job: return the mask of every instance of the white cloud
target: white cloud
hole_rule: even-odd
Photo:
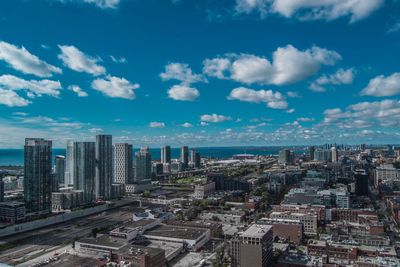
[[[227,99],[234,100],[238,100],[246,102],[259,103],[266,103],[267,106],[274,109],[285,109],[288,107],[288,103],[286,101],[284,96],[279,92],[274,92],[271,90],[255,90],[243,87],[239,87],[232,90]]]
[[[300,98],[303,96],[299,95],[299,94],[298,92],[290,91],[288,93],[287,91],[287,96],[291,98]]]
[[[340,128],[354,128],[377,127],[400,127],[400,101],[394,100],[381,100],[383,101],[371,102],[363,102],[351,105],[344,110],[337,108],[325,110],[324,115],[325,115],[323,123],[331,125],[334,124]]]
[[[190,123],[186,122],[181,125],[181,126],[185,128],[189,128],[194,126]]]
[[[0,87],[10,90],[26,90],[34,96],[48,95],[56,97],[61,93],[58,91],[62,89],[60,81],[46,80],[48,79],[40,80],[25,80],[15,76],[11,75],[2,75],[0,78]]]
[[[154,128],[163,128],[165,127],[165,123],[163,122],[150,122],[149,127]]]
[[[209,114],[201,115],[200,119],[202,122],[211,123],[217,123],[231,120],[232,118],[230,116],[226,116],[213,113],[214,114]]]
[[[213,59],[205,59],[203,62],[203,73],[210,76],[220,78],[218,79],[223,79],[227,78],[225,72],[231,68],[231,60],[227,58],[215,58]]]
[[[0,60],[3,60],[13,68],[26,74],[31,74],[35,75],[39,77],[51,77],[53,73],[62,73],[62,70],[41,60],[36,56],[32,54],[26,49],[23,46],[19,47],[9,43],[0,40]]]
[[[301,117],[297,118],[297,121],[304,122],[311,122],[315,120],[314,118],[304,117]]]
[[[122,57],[116,58],[118,57],[114,57],[113,55],[110,55],[111,60],[115,63],[125,63],[127,62],[126,58]]]
[[[106,73],[106,69],[102,66],[97,63],[101,61],[101,58],[92,57],[84,53],[74,46],[70,45],[59,45],[61,52],[58,57],[62,60],[64,65],[75,71],[79,72],[83,72],[91,74],[95,76],[102,75]]]
[[[104,9],[114,9],[118,8],[119,4],[120,4],[121,0],[56,0],[63,3],[70,3],[68,2],[75,3],[82,3],[91,4],[99,8]]]
[[[325,20],[330,21],[342,17],[350,16],[350,22],[355,22],[367,17],[380,8],[384,4],[384,0],[326,0],[272,0],[271,5],[271,12],[277,13],[285,17],[295,17],[304,20]]]
[[[98,133],[100,133],[104,131],[102,128],[92,128],[88,129],[89,132],[93,134]]]
[[[121,78],[113,76],[108,75],[104,78],[99,78],[94,80],[91,85],[93,89],[97,90],[101,92],[105,95],[114,98],[134,99],[135,95],[134,90],[140,87],[140,85],[135,83],[135,84],[129,83],[131,82],[125,79],[126,78]]]
[[[88,96],[87,92],[83,91],[78,85],[72,85],[68,86],[68,89],[74,92],[80,97],[86,97]]]
[[[178,80],[182,82],[182,83],[186,85],[197,82],[204,81],[205,81],[204,77],[202,75],[198,74],[194,74],[188,64],[180,63],[171,63],[165,66],[165,70],[164,72],[160,74],[160,76],[164,81],[169,80]]]
[[[267,59],[268,58],[247,54],[227,54],[224,58],[220,57],[212,59],[206,59],[203,63],[203,69],[204,73],[212,77],[223,78],[229,78],[236,81],[248,84],[256,83],[261,84],[265,84],[284,85],[294,83],[305,79],[317,73],[322,65],[334,65],[337,61],[341,60],[341,56],[335,51],[329,50],[315,46],[309,49],[301,51],[290,44],[284,47],[280,47],[273,53],[272,62]]]
[[[362,90],[360,94],[363,95],[376,96],[374,97],[390,96],[399,95],[400,93],[400,73],[393,73],[392,75],[385,77],[384,75],[380,75],[370,80],[368,85]]]
[[[266,15],[267,11],[267,0],[236,0],[236,4],[235,9],[237,13],[241,13],[248,14],[252,13],[254,11],[258,11],[262,17]]]
[[[200,123],[201,126],[208,126],[209,124],[209,123],[202,121]]]
[[[200,94],[198,90],[194,88],[188,86],[182,85],[174,85],[168,90],[168,94],[169,98],[176,100],[185,101],[193,101],[198,98]]]
[[[287,112],[285,113],[289,113],[290,114],[295,112],[295,109],[289,109],[285,111]]]
[[[326,85],[335,85],[350,84],[353,82],[354,76],[354,70],[351,68],[346,70],[344,69],[339,69],[336,73],[328,75],[324,75],[320,77],[310,85],[310,89],[313,91],[318,92],[325,92],[326,90]]]
[[[0,89],[0,103],[9,107],[17,107],[26,106],[30,104],[31,102],[21,97],[17,94],[16,95],[15,91],[9,90]]]
[[[17,123],[26,125],[30,125],[39,127],[48,127],[53,130],[58,130],[62,128],[68,128],[79,129],[83,128],[86,124],[78,121],[73,121],[69,118],[59,118],[57,119],[45,116],[33,116],[35,117],[19,116],[17,115],[14,119]]]

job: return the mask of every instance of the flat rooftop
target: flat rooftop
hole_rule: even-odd
[[[161,225],[145,232],[145,236],[164,237],[182,239],[195,240],[202,236],[202,235],[208,231],[209,230],[203,229],[186,227],[182,227],[169,225]]]
[[[254,238],[262,238],[268,231],[272,231],[272,227],[271,225],[267,225],[253,224],[247,230],[243,232],[241,236],[243,237]]]
[[[124,223],[124,226],[130,228],[142,227],[153,223],[157,220],[153,219],[140,219],[142,220],[134,221],[130,221],[126,223]]]
[[[146,246],[132,245],[128,245],[130,246],[125,246],[125,247],[118,251],[118,254],[140,255],[147,254],[153,256],[160,255],[158,254],[163,253],[164,255],[165,251],[163,249],[159,248],[152,247]]]
[[[77,241],[80,243],[82,243],[94,245],[109,247],[113,247],[114,249],[118,249],[126,245],[126,242],[122,242],[122,241],[111,238],[107,235],[102,235],[95,238],[84,238]]]

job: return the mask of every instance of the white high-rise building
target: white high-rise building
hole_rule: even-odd
[[[67,142],[66,156],[65,167],[65,173],[64,182],[65,186],[72,185],[73,185],[74,175],[74,142],[71,140]]]
[[[114,145],[114,182],[122,184],[133,184],[133,164],[132,149],[132,145],[127,143],[118,143]]]
[[[167,145],[161,148],[161,163],[165,164],[166,163],[171,163],[171,147]]]
[[[337,162],[338,160],[338,153],[336,148],[334,147],[332,147],[331,152],[332,156],[331,154],[331,158],[332,162]]]

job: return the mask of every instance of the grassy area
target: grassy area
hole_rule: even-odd
[[[184,178],[180,178],[176,180],[175,179],[175,183],[180,184],[193,184],[200,183],[204,181],[205,181],[206,178],[199,176],[193,176],[191,177]]]

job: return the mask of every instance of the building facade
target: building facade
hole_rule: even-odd
[[[55,164],[53,186],[53,192],[59,191],[58,190],[59,186],[60,183],[64,183],[65,181],[65,157],[61,155],[57,155],[55,158]]]
[[[96,150],[95,148],[96,155],[96,169],[95,188],[96,198],[98,199],[107,200],[111,199],[111,187],[113,179],[113,156],[112,135],[96,135]]]
[[[245,267],[249,266],[256,267],[264,267],[271,266],[272,262],[273,250],[273,239],[272,226],[268,225],[253,224],[244,232],[239,236],[230,241],[230,249],[229,249],[232,262],[231,263],[231,267]]]
[[[187,146],[182,146],[181,149],[180,161],[181,161],[183,165],[183,169],[186,169],[188,166],[189,159],[188,148]]]
[[[161,148],[161,163],[165,164],[166,163],[171,163],[171,147],[167,145]]]
[[[140,151],[135,154],[135,177],[134,181],[136,182],[140,182],[146,180],[151,180],[151,173],[152,169],[151,160],[151,155],[148,146],[144,146],[142,147],[141,147]]]
[[[66,155],[65,168],[65,178],[64,182],[65,186],[73,185],[74,177],[74,142],[71,140],[70,139],[67,143]]]
[[[49,213],[51,209],[52,178],[52,141],[47,140],[40,138],[25,138],[24,155],[24,197],[26,208],[28,213]]]
[[[117,143],[114,147],[114,182],[121,184],[129,184],[133,183],[133,168],[132,145],[125,143]]]
[[[73,186],[74,190],[82,190],[84,193],[84,201],[87,203],[93,202],[95,199],[95,171],[96,167],[95,156],[95,142],[74,142],[74,177]]]

